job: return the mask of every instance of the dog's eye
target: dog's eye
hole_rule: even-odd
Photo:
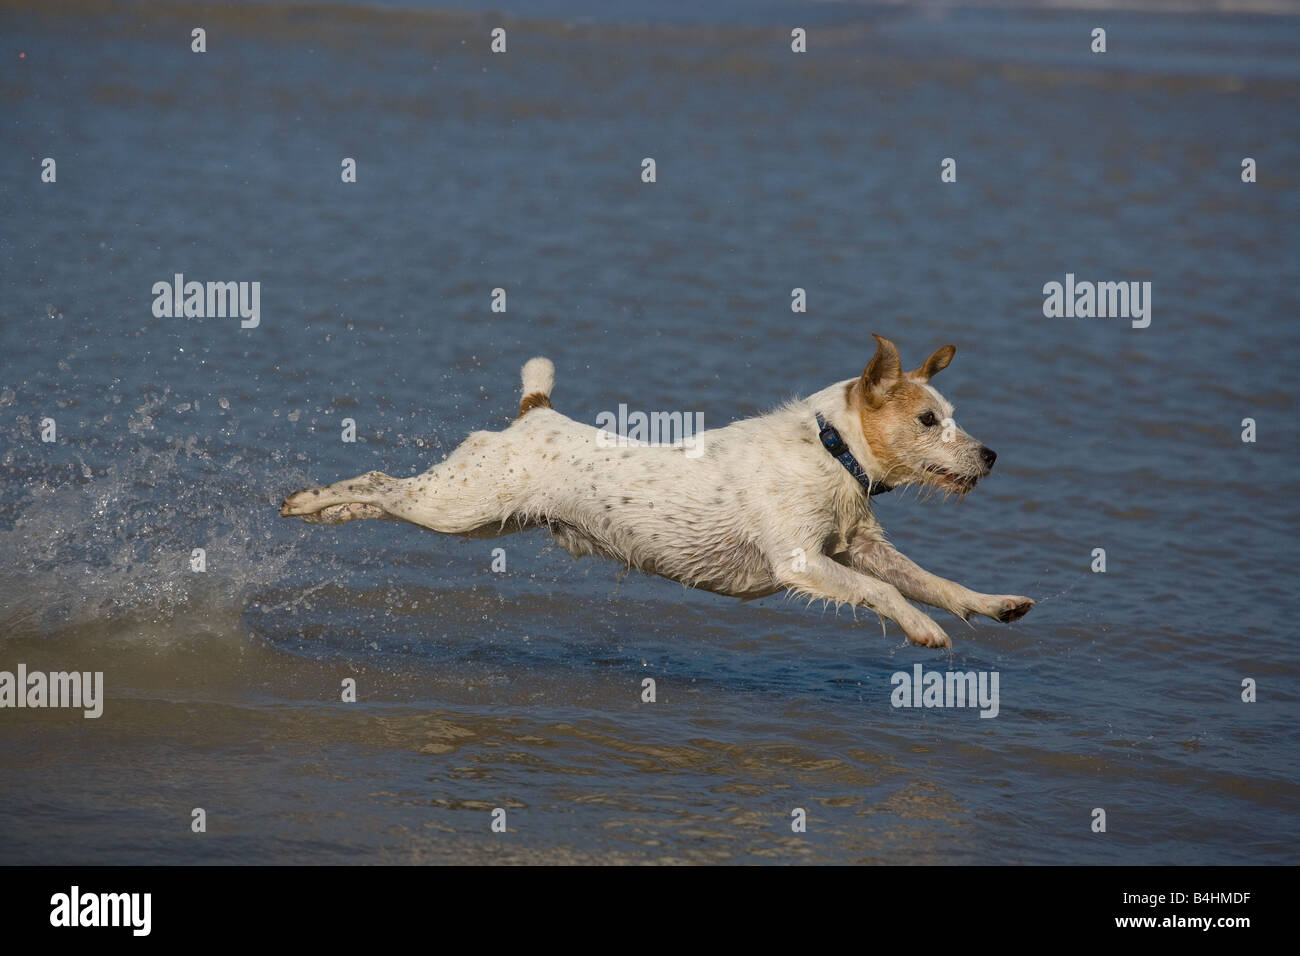
[[[938,422],[936,415],[931,411],[927,411],[920,416],[919,416],[918,420],[924,427],[934,427]]]

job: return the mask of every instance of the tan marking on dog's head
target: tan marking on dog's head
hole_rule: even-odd
[[[922,484],[965,495],[979,479],[989,473],[994,455],[954,424],[952,406],[928,381],[950,363],[956,348],[950,344],[935,351],[920,368],[903,373],[898,348],[889,340],[874,334],[878,349],[861,376],[849,389],[849,406],[857,412],[863,436],[881,470],[872,478],[890,486],[905,484]]]

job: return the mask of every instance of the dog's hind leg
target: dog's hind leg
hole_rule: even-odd
[[[503,441],[500,433],[475,432],[449,458],[420,475],[398,479],[376,471],[319,488],[302,490],[289,496],[280,507],[281,517],[299,517],[318,523],[335,523],[362,518],[386,518],[402,520],[444,533],[466,535],[495,528],[504,532],[514,516],[511,491],[524,477],[523,469],[503,466]],[[513,471],[514,485],[502,476]]]
[[[528,519],[515,513],[515,504],[529,500],[529,468],[505,433],[482,431],[473,433],[444,461],[418,476],[400,479],[375,471],[321,488],[303,490],[290,495],[279,508],[282,517],[301,517],[314,523],[340,523],[356,519],[383,518],[403,520],[443,533],[484,536],[508,533],[528,525]],[[551,408],[549,395],[554,385],[554,366],[548,359],[537,357],[528,361],[521,370],[522,388],[519,419],[538,408]]]

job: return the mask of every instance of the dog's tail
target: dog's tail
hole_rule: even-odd
[[[552,408],[550,393],[554,385],[555,372],[553,362],[543,357],[533,357],[522,367],[522,398],[520,403],[519,416],[521,418],[530,411],[537,408]]]

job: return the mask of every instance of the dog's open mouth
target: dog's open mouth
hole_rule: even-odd
[[[925,470],[932,478],[932,482],[941,488],[961,494],[965,494],[972,490],[979,479],[979,475],[961,475],[935,465],[928,465]]]

